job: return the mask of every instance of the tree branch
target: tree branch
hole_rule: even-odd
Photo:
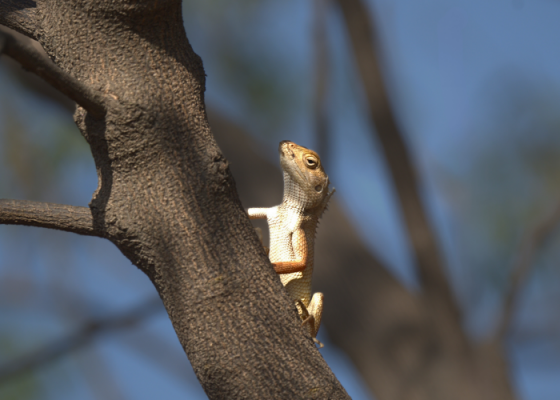
[[[109,99],[101,95],[97,92],[60,69],[48,59],[44,57],[33,48],[15,37],[4,32],[0,32],[0,37],[4,42],[4,47],[3,52],[21,64],[27,70],[41,77],[51,85],[58,90],[69,97],[85,109],[95,118],[100,119],[104,117],[107,111],[107,103]]]
[[[53,87],[38,76],[27,72],[15,61],[7,58],[4,64],[8,69],[12,77],[25,88],[33,92],[40,97],[53,101],[69,112],[71,116],[74,112],[77,104],[71,99]],[[24,42],[32,46],[46,58],[48,57],[38,42],[23,35],[11,29],[0,25],[0,32],[4,32],[17,37]],[[2,46],[0,43],[0,55],[2,52]],[[6,38],[0,38],[1,43]]]
[[[31,0],[0,0],[0,25],[4,25],[17,31],[29,37],[34,38],[34,34],[37,22],[37,10],[35,1]]]
[[[60,230],[84,235],[104,237],[103,231],[96,226],[89,208],[48,203],[19,200],[0,199],[0,224],[33,226]]]
[[[17,360],[9,362],[4,365],[0,366],[0,384],[9,380],[20,374],[37,369],[69,353],[87,345],[93,339],[97,336],[105,332],[131,328],[141,321],[151,316],[156,312],[164,310],[159,296],[146,301],[130,310],[119,315],[100,319],[93,319],[86,323],[75,333],[46,345],[40,349]]]
[[[534,258],[537,252],[555,230],[560,222],[560,204],[558,204],[552,214],[538,224],[525,238],[522,242],[516,259],[504,299],[504,303],[501,315],[494,336],[494,340],[504,340],[512,321],[520,293],[535,266]]]
[[[338,0],[346,23],[358,68],[365,90],[372,122],[376,128],[377,137],[382,146],[383,152],[397,193],[419,275],[424,296],[429,305],[431,313],[442,323],[450,318],[452,322],[447,326],[457,333],[461,330],[461,313],[448,283],[435,234],[421,200],[418,181],[411,157],[400,130],[391,106],[375,51],[374,28],[370,21],[370,12],[362,0]]]

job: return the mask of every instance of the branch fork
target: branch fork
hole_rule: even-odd
[[[81,106],[92,116],[97,119],[102,119],[106,115],[109,103],[114,101],[114,100],[101,94],[62,70],[32,47],[8,33],[0,31],[0,54],[5,54],[21,64],[24,69],[35,74],[43,79],[53,87],[73,100]]]
[[[23,200],[14,200],[0,199],[0,224],[33,226],[59,230],[90,236],[104,237],[103,230],[95,226],[93,217],[89,208]]]

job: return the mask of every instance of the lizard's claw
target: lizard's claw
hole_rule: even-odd
[[[319,349],[324,347],[324,344],[314,337],[313,340],[314,343],[317,344]]]
[[[302,327],[309,323],[310,331],[312,336],[313,342],[319,346],[319,348],[323,348],[325,346],[317,339],[315,338],[311,332],[313,331],[315,324],[315,320],[314,316],[310,314],[307,308],[300,299],[296,299],[296,305],[299,306],[298,309],[300,316],[302,320]]]
[[[296,299],[295,303],[296,303],[298,310],[298,312],[304,323],[309,319],[310,315],[308,311],[306,306],[304,304],[301,299]]]

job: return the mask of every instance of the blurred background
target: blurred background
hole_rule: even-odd
[[[362,0],[364,15],[377,39],[376,52],[391,106],[420,182],[420,195],[435,232],[449,285],[461,310],[464,333],[476,345],[498,341],[510,386],[519,399],[551,400],[560,398],[560,239],[556,223],[560,223],[560,59],[560,2],[548,0],[422,0]],[[374,127],[371,102],[359,66],[358,44],[350,31],[361,24],[342,12],[342,0],[235,0],[188,0],[182,6],[187,35],[195,51],[202,57],[207,77],[206,101],[211,125],[231,167],[245,208],[280,203],[282,186],[277,157],[277,143],[285,138],[318,151],[337,194],[319,229],[315,287],[326,294],[325,322],[318,337],[326,346],[320,351],[353,399],[395,399],[377,376],[379,368],[392,368],[379,355],[381,343],[373,343],[385,309],[415,302],[422,289],[394,185]],[[30,227],[0,226],[0,399],[206,399],[150,282],[109,241]],[[86,206],[98,183],[91,154],[72,119],[73,106],[5,57],[0,57],[0,197]],[[389,380],[404,374],[404,367],[393,368]]]

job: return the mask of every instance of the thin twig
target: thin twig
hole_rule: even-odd
[[[161,301],[159,297],[155,297],[150,299],[122,314],[106,318],[98,319],[93,319],[83,325],[78,331],[68,336],[53,342],[23,357],[0,366],[0,383],[5,382],[20,374],[37,369],[69,353],[87,345],[93,339],[103,333],[125,329],[133,327],[138,323],[153,315],[163,309]]]
[[[512,322],[519,296],[532,271],[536,265],[534,259],[537,252],[554,232],[560,223],[560,203],[556,208],[548,217],[544,219],[531,231],[526,235],[520,246],[518,255],[515,259],[510,278],[509,284],[506,290],[503,307],[495,333],[494,340],[501,340],[505,339]]]
[[[4,48],[4,53],[18,62],[27,70],[42,78],[55,88],[69,97],[85,109],[95,118],[100,119],[104,117],[107,111],[107,103],[110,99],[103,96],[94,90],[89,86],[81,82],[62,70],[32,47],[11,35],[4,32],[0,32],[0,37],[4,36],[5,43]]]
[[[81,207],[48,203],[20,200],[16,200],[0,199],[0,224],[33,226],[60,230],[90,236],[96,236],[103,237],[103,229],[96,227],[90,209],[86,207]]]

